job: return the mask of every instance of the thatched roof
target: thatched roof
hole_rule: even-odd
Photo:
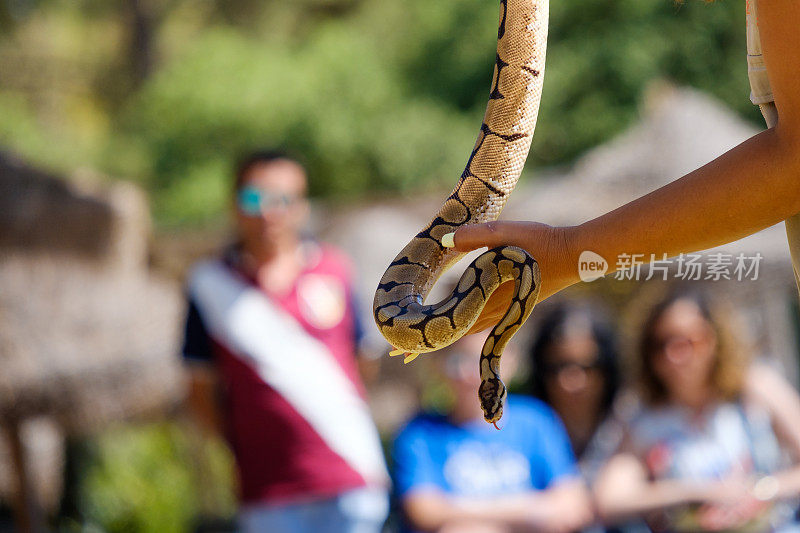
[[[180,316],[180,298],[174,285],[157,280],[147,270],[148,217],[144,196],[132,185],[78,185],[30,168],[0,153],[0,366],[0,419],[16,419],[43,414],[54,416],[66,430],[85,430],[114,419],[165,406],[180,394],[179,367],[177,356],[177,326]]]

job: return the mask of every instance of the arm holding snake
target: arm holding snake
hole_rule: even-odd
[[[651,193],[602,216],[575,227],[553,227],[533,222],[495,222],[520,173],[533,133],[541,88],[546,34],[547,2],[542,0],[503,0],[495,73],[484,123],[461,180],[435,219],[394,259],[376,291],[374,314],[380,330],[397,349],[392,355],[408,352],[406,363],[422,352],[438,350],[468,332],[476,332],[495,324],[482,353],[480,398],[487,421],[494,422],[501,417],[505,388],[498,372],[502,349],[532,310],[535,303],[579,281],[577,269],[580,251],[593,250],[614,264],[621,253],[663,256],[691,252],[730,242],[770,226],[800,212],[800,78],[795,74],[800,64],[800,4],[795,0],[763,0],[759,9],[761,44],[780,122],[699,169]],[[465,252],[486,246],[491,249],[467,269],[455,292],[437,305],[423,305],[424,298],[438,275]]]
[[[579,281],[577,269],[579,253],[584,250],[592,250],[607,259],[612,269],[620,253],[672,256],[704,249],[733,241],[782,221],[800,211],[800,77],[796,74],[800,66],[800,4],[795,0],[760,0],[759,5],[759,23],[763,52],[779,118],[776,126],[758,134],[699,169],[665,186],[598,218],[573,227],[553,227],[531,222],[497,222],[460,228],[455,234],[455,249],[461,251],[503,244],[517,246],[526,250],[537,259],[542,277],[539,299],[543,299]],[[471,331],[478,331],[495,322],[508,304],[508,286],[499,288],[488,303]]]

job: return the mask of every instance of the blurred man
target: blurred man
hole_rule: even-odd
[[[387,512],[387,477],[379,440],[367,407],[354,356],[358,333],[348,263],[339,252],[299,237],[308,213],[306,172],[300,164],[283,154],[266,152],[249,155],[239,164],[235,185],[237,242],[221,258],[195,265],[188,282],[189,307],[183,353],[191,374],[190,404],[204,425],[222,430],[228,438],[238,466],[242,510],[239,517],[244,531],[296,532],[379,532]]]

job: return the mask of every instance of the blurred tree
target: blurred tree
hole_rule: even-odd
[[[153,40],[155,31],[156,20],[152,9],[145,0],[126,0],[126,4],[132,20],[129,24],[131,31],[130,43],[128,48],[133,81],[132,88],[138,88],[148,77],[152,71],[154,66],[153,60],[154,46]]]
[[[261,145],[287,145],[308,157],[314,195],[349,197],[374,191],[441,187],[454,183],[474,141],[490,83],[498,5],[485,0],[410,0],[400,3],[371,0],[299,0],[287,3],[241,0],[0,0],[0,21],[12,21],[0,39],[0,141],[43,163],[69,168],[87,163],[113,174],[140,178],[151,186],[160,222],[178,223],[199,221],[220,212],[227,203],[229,160],[245,149]],[[529,166],[560,164],[624,129],[637,116],[638,96],[650,79],[665,78],[707,90],[755,121],[758,113],[748,102],[743,23],[744,5],[730,0],[715,3],[623,0],[573,0],[552,2],[547,72],[540,118]]]
[[[96,529],[113,533],[178,533],[192,530],[199,513],[206,516],[231,517],[235,508],[233,465],[227,451],[221,442],[210,440],[202,451],[203,468],[191,462],[189,450],[191,437],[175,423],[162,422],[138,426],[131,425],[108,429],[86,443],[86,452],[83,458],[83,479],[77,484],[76,507],[73,518],[62,520],[61,529],[67,531],[90,531]],[[214,491],[212,509],[205,506],[202,499],[204,489]],[[201,479],[200,472],[207,477]]]

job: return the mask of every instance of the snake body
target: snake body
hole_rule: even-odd
[[[382,334],[397,349],[393,354],[407,352],[406,363],[421,353],[434,351],[452,343],[465,334],[475,322],[489,297],[499,285],[507,281],[515,281],[511,304],[500,322],[494,326],[483,347],[480,359],[481,384],[478,393],[485,419],[493,423],[500,419],[507,389],[500,378],[499,364],[503,349],[530,314],[538,297],[541,276],[536,261],[522,248],[504,246],[487,251],[470,264],[449,296],[437,304],[425,305],[424,300],[441,274],[465,254],[443,247],[441,237],[463,225],[493,221],[497,219],[519,178],[532,141],[542,90],[547,34],[548,0],[501,0],[497,50],[489,100],[477,140],[457,185],[429,224],[406,245],[386,270],[376,291],[373,308],[375,320]]]

